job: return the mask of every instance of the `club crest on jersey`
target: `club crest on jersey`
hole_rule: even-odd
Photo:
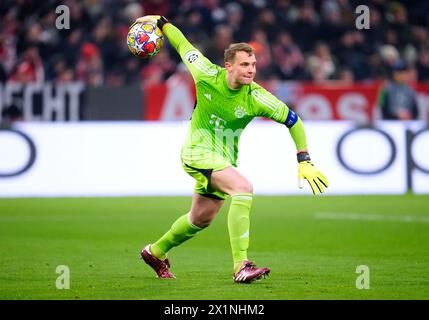
[[[235,114],[236,118],[242,118],[247,114],[244,108],[240,106],[237,106],[235,109]]]

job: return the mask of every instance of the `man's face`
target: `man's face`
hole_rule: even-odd
[[[254,54],[250,55],[244,51],[238,51],[235,56],[234,62],[226,62],[225,66],[233,81],[238,84],[245,85],[252,83],[256,73],[256,59]]]
[[[406,70],[403,70],[399,71],[395,71],[394,73],[394,77],[396,81],[401,82],[407,82],[409,79],[409,72]]]

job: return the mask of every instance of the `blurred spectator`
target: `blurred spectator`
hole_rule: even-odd
[[[268,80],[273,73],[273,62],[270,43],[268,41],[266,33],[261,29],[256,29],[252,34],[249,44],[254,48],[257,61],[257,66],[256,64],[257,69],[256,80]]]
[[[73,31],[74,27],[79,27],[86,31],[90,32],[97,20],[90,16],[87,11],[84,2],[75,0],[68,0],[63,3],[70,8],[70,24],[71,28],[70,31]]]
[[[232,30],[230,26],[225,24],[221,24],[216,27],[214,35],[212,40],[205,50],[206,57],[214,63],[223,66],[224,64],[224,51],[229,45],[232,41]]]
[[[392,78],[382,90],[379,99],[379,106],[380,106],[383,119],[392,120],[410,120],[418,118],[418,114],[417,99],[415,91],[407,84],[409,77],[407,66],[401,61],[397,61],[392,67]]]
[[[41,36],[41,40],[46,47],[46,54],[50,54],[58,49],[57,47],[60,41],[60,35],[57,30],[55,26],[55,22],[57,17],[54,10],[48,10],[42,13],[40,27],[41,25],[42,31]]]
[[[108,71],[108,69],[116,67],[117,63],[118,48],[115,41],[115,35],[111,18],[105,17],[99,21],[95,27],[91,35],[91,39],[93,44],[98,48],[106,71]]]
[[[389,4],[388,7],[387,18],[389,30],[388,31],[389,36],[393,39],[397,39],[395,44],[401,51],[405,46],[410,40],[411,32],[410,26],[408,22],[408,17],[406,8],[400,3],[395,1]],[[393,42],[389,44],[394,44]]]
[[[370,53],[372,54],[376,53],[377,48],[383,43],[384,26],[381,13],[378,9],[374,7],[370,7],[370,28],[364,30],[364,34],[366,43],[368,44],[368,48],[370,49]]]
[[[322,5],[322,20],[320,24],[320,39],[327,43],[331,48],[335,45],[337,40],[345,31],[346,27],[342,18],[339,4],[335,1],[330,0],[328,1],[324,1]]]
[[[0,15],[0,65],[2,66],[0,69],[3,69],[5,73],[9,73],[13,68],[17,60],[17,49],[16,36],[18,25],[18,21],[16,15],[16,10],[9,9],[4,15]],[[6,78],[6,74],[4,77]]]
[[[394,46],[390,45],[383,45],[380,49],[380,55],[384,63],[390,67],[394,65],[397,61],[399,58],[399,53],[397,49]]]
[[[408,82],[411,84],[415,84],[418,80],[418,75],[416,67],[413,65],[409,65],[408,70]]]
[[[177,67],[177,71],[168,78],[166,82],[168,86],[172,88],[176,87],[180,85],[188,85],[193,82],[192,76],[186,66],[182,61]]]
[[[151,63],[144,67],[141,71],[141,78],[144,84],[144,85],[149,86],[163,83],[164,78],[163,77],[162,69],[152,63]]]
[[[416,67],[418,75],[418,80],[421,81],[429,81],[429,47],[427,47],[422,49],[419,55],[418,60]]]
[[[369,77],[369,66],[367,60],[369,53],[365,51],[365,41],[362,32],[355,30],[349,30],[344,33],[340,39],[337,49],[335,51],[336,55],[338,58],[338,62],[341,66],[345,66],[353,73],[353,77],[359,80],[366,79],[364,78]]]
[[[146,12],[151,15],[156,14],[158,14],[153,11],[145,11],[143,6],[141,4],[137,3],[129,3],[125,8],[123,11],[123,15],[125,20],[129,22],[130,26],[132,22],[133,22],[139,17],[146,15]]]
[[[183,33],[187,35],[187,39],[196,47],[202,47],[204,43],[208,43],[209,39],[204,27],[203,17],[200,11],[195,9],[189,11],[186,16],[187,18],[183,23],[180,28]]]
[[[153,57],[149,63],[156,66],[156,67],[160,69],[163,75],[164,80],[171,76],[174,72],[176,68],[176,65],[174,61],[170,58],[169,51],[165,50],[161,50],[155,57]]]
[[[18,63],[15,69],[9,78],[10,81],[20,82],[23,83],[36,82],[40,83],[44,81],[44,73],[43,62],[39,54],[39,51],[37,47],[29,47],[24,53],[21,60]]]
[[[167,79],[180,62],[180,58],[168,44],[163,48],[174,67],[154,66],[158,70],[154,73],[151,62],[132,56],[126,45],[126,35],[131,24],[136,18],[146,14],[160,14],[166,16],[179,27],[191,42],[216,64],[223,65],[223,51],[232,42],[252,42],[258,51],[258,68],[263,79],[303,80],[308,78],[315,81],[338,79],[342,73],[336,70],[349,70],[353,75],[354,81],[375,81],[390,77],[391,68],[400,58],[414,69],[419,81],[428,81],[427,49],[429,45],[429,31],[428,26],[429,2],[422,0],[410,1],[370,0],[361,2],[354,0],[328,0],[324,1],[308,0],[233,0],[182,0],[178,1],[158,0],[45,0],[1,0],[0,5],[0,83],[10,79],[17,81],[66,81],[82,79],[90,85],[132,83],[141,79],[140,74],[143,69],[153,75],[161,72],[160,79]],[[370,9],[370,30],[357,30],[355,24],[356,16],[355,9],[358,4],[368,5]],[[70,29],[57,30],[55,26],[56,15],[55,7],[60,3],[70,7]],[[91,59],[76,53],[88,50],[88,42],[92,45]],[[313,50],[316,41],[322,41],[325,47]],[[37,52],[32,58],[28,58],[29,52]],[[307,64],[303,63],[303,56],[307,57]],[[279,35],[287,32],[289,36]]]
[[[303,80],[307,79],[307,75],[305,69],[305,60],[303,55],[301,51],[297,45],[293,43],[292,39],[287,31],[283,31],[278,34],[277,39],[273,47],[273,55],[275,63],[280,79],[285,80]]]
[[[276,23],[276,18],[272,10],[267,8],[262,10],[261,10],[260,14],[259,14],[256,26],[253,28],[258,29],[262,29],[263,33],[264,32],[269,43],[273,43],[276,39],[277,35],[277,33],[279,30],[278,26]]]
[[[313,53],[308,57],[307,62],[308,69],[310,73],[313,80],[317,82],[322,82],[326,80],[331,78],[334,74],[336,70],[335,64],[332,57],[330,50],[326,43],[318,42],[315,46]]]
[[[103,65],[99,51],[99,50],[94,44],[87,42],[82,45],[80,54],[80,58],[77,64],[76,71],[76,75],[77,79],[83,81],[89,86],[99,86],[103,84]]]
[[[277,23],[286,27],[290,30],[290,22],[295,21],[298,14],[298,10],[297,9],[293,4],[291,0],[276,0],[274,6],[273,6],[276,17]]]
[[[254,20],[257,15],[259,11],[259,7],[258,9],[254,4],[255,1],[251,0],[237,0],[236,3],[237,3],[241,6],[243,16],[242,20],[242,24],[241,29],[249,31],[249,35],[250,33],[250,28],[251,30],[254,23]],[[239,42],[240,42],[244,41],[241,38]]]
[[[339,83],[342,85],[353,85],[354,81],[354,75],[351,69],[345,68],[344,68],[340,70],[339,75],[338,83]]]
[[[233,32],[233,42],[243,42],[244,40],[249,38],[249,29],[243,27],[243,12],[241,6],[235,2],[231,2],[226,5],[225,8],[227,15],[226,22],[231,28]]]
[[[75,65],[80,56],[76,54],[76,53],[80,51],[80,49],[84,42],[84,30],[80,28],[75,28],[63,41],[62,48],[63,46],[62,54],[63,54],[67,64],[70,65]]]
[[[38,22],[30,22],[26,33],[21,35],[20,39],[23,39],[17,42],[18,51],[23,52],[29,47],[37,47],[40,55],[41,54],[45,59],[47,54],[47,49],[42,37],[43,30],[41,26]]]
[[[112,69],[108,72],[107,73],[105,79],[105,85],[111,87],[117,87],[125,85],[126,81],[126,79],[123,73],[118,69]]]
[[[202,0],[202,4],[210,14],[210,17],[207,17],[209,20],[213,25],[214,26],[219,24],[223,24],[226,18],[226,13],[224,9],[221,5],[219,0]]]
[[[56,81],[61,73],[66,70],[66,63],[65,58],[61,55],[56,55],[51,58],[49,63],[46,68],[46,79],[50,81]]]
[[[125,72],[125,78],[126,84],[133,84],[137,83],[141,80],[139,72],[140,68],[140,60],[135,58],[136,57],[130,57],[125,60],[122,65],[123,65]]]
[[[391,29],[387,29],[384,34],[384,38],[383,39],[385,44],[390,45],[394,47],[399,49],[399,40],[395,31]]]
[[[63,83],[63,84],[72,82],[75,78],[74,70],[70,68],[67,68],[60,72],[57,77],[56,80],[57,83]]]
[[[388,78],[391,77],[391,73],[393,69],[393,66],[397,63],[400,58],[400,56],[398,51],[394,46],[385,44],[387,45],[385,45],[381,46],[379,52],[379,59],[375,59],[375,64],[373,64],[374,68],[375,66],[384,78]]]
[[[421,48],[427,46],[429,43],[429,32],[428,28],[425,28],[421,26],[413,26],[412,31],[411,38],[409,39],[412,44],[417,48]]]
[[[299,9],[298,17],[296,21],[292,24],[291,30],[295,41],[304,52],[307,52],[311,50],[315,43],[319,38],[319,20],[311,1],[305,0]]]
[[[145,12],[149,15],[158,15],[169,16],[170,14],[170,5],[171,1],[167,0],[141,0],[140,2],[143,8],[144,12]],[[142,16],[143,14],[139,15]]]

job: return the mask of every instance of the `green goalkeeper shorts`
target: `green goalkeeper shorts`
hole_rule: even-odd
[[[225,200],[228,196],[228,194],[214,189],[211,187],[210,182],[212,172],[221,170],[232,166],[227,160],[220,157],[200,159],[200,161],[192,161],[182,154],[182,165],[185,171],[192,177],[196,180],[196,184],[194,190],[197,193],[204,196],[212,198]]]

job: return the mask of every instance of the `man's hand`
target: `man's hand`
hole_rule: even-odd
[[[156,25],[162,30],[164,25],[169,22],[164,16],[156,15],[148,15],[136,19],[132,26],[138,23],[150,22]]]
[[[157,22],[161,17],[160,15],[148,15],[146,16],[140,17],[136,19],[135,23],[151,22],[156,24]]]
[[[299,162],[298,177],[298,186],[302,189],[304,185],[304,179],[308,181],[312,190],[314,195],[325,192],[323,186],[328,187],[328,182],[325,176],[312,164],[310,160],[306,161]]]
[[[409,110],[405,109],[400,109],[398,112],[398,119],[401,120],[411,120],[412,118],[412,116]]]

